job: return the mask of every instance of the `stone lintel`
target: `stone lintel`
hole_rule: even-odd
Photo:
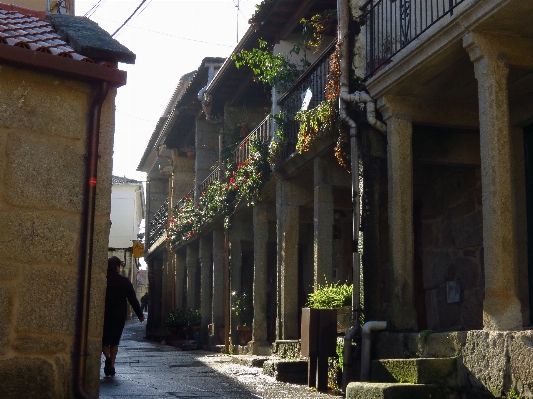
[[[533,39],[525,37],[512,35],[498,34],[482,32],[470,32],[463,37],[463,45],[468,52],[472,61],[475,62],[483,56],[505,59],[510,65],[514,65],[520,67],[533,68],[533,62]]]
[[[385,96],[377,99],[377,105],[384,118],[385,121],[394,115],[395,118],[408,120],[420,125],[431,125],[452,126],[458,128],[470,128],[477,129],[479,125],[479,116],[477,108],[473,107],[469,107],[462,104],[452,104],[448,101],[441,101],[433,99],[398,96]]]

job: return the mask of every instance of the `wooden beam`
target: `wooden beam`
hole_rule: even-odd
[[[297,10],[294,12],[276,37],[276,42],[283,39],[291,33],[299,23],[302,18],[305,14],[311,8],[315,2],[315,0],[303,0]]]

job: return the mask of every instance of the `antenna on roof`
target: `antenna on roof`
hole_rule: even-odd
[[[237,44],[239,41],[239,18],[240,4],[240,0],[237,0],[237,2],[235,6],[237,8],[236,19],[236,38]],[[235,1],[234,2],[235,4]]]

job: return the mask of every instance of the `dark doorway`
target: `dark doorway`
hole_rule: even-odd
[[[530,125],[524,128],[525,167],[526,181],[527,220],[528,257],[528,277],[529,293],[530,325],[533,325],[533,125]]]

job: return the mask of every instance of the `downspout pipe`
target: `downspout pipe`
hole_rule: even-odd
[[[360,382],[366,382],[370,380],[370,371],[371,339],[371,335],[372,331],[378,331],[386,329],[387,325],[387,321],[369,321],[364,324],[362,330],[362,338],[361,361],[361,367]]]
[[[352,326],[344,337],[343,386],[344,390],[349,382],[349,371],[353,368],[352,349],[351,341],[360,339],[361,333],[359,323],[361,312],[360,296],[361,292],[360,269],[360,255],[358,251],[358,244],[360,220],[359,164],[358,131],[356,123],[347,113],[347,103],[366,103],[367,119],[369,124],[382,132],[386,132],[386,125],[376,119],[375,114],[375,104],[369,94],[365,92],[356,92],[349,95],[349,58],[348,43],[349,5],[348,0],[337,0],[338,28],[338,43],[340,54],[340,82],[339,105],[339,114],[341,121],[349,127],[351,155],[352,201],[352,237],[353,241],[352,256],[353,285],[352,300]]]
[[[87,126],[83,198],[79,255],[79,269],[78,292],[76,315],[76,330],[73,360],[74,374],[73,372],[75,396],[82,399],[95,399],[86,389],[86,367],[87,357],[90,299],[90,294],[95,214],[98,156],[101,109],[109,90],[109,82],[101,82],[95,91],[89,110]]]
[[[353,368],[352,349],[352,341],[357,340],[360,336],[360,329],[359,325],[360,313],[360,283],[358,242],[360,214],[359,197],[359,156],[358,152],[357,127],[355,121],[348,116],[346,109],[346,103],[342,96],[339,96],[339,115],[342,122],[346,124],[349,128],[351,156],[352,200],[352,267],[353,281],[352,304],[352,326],[345,335],[344,340],[343,363],[343,388],[345,389],[349,381],[349,370]],[[338,26],[338,46],[340,46],[340,88],[341,92],[348,92],[349,86],[348,71],[349,73],[348,60],[348,44],[346,40],[349,16],[347,0],[337,0]]]

